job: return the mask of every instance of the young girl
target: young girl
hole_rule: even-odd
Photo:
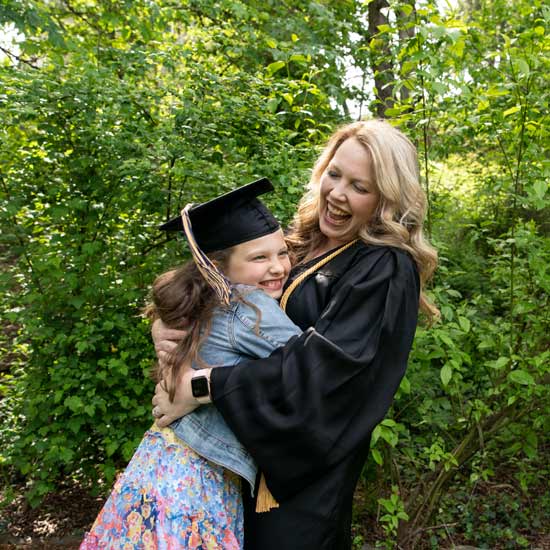
[[[195,260],[160,276],[153,285],[153,302],[148,309],[149,315],[174,328],[186,327],[187,336],[173,352],[171,372],[162,373],[168,380],[168,391],[173,399],[180,375],[179,366],[186,355],[194,359],[194,368],[234,365],[244,358],[264,357],[302,331],[283,314],[276,301],[280,297],[290,269],[290,262],[283,234],[275,218],[256,197],[273,189],[269,181],[262,179],[196,207],[183,209],[182,217],[170,221],[161,228],[168,230],[183,229]],[[247,480],[253,492],[257,471],[254,461],[229,429],[213,405],[206,405],[162,430],[155,424],[148,430],[126,469],[118,478],[111,494],[79,550],[182,549],[227,550],[243,548],[243,519],[240,478]],[[207,379],[200,376],[200,369],[193,377],[193,393],[201,403],[201,395],[208,395]]]

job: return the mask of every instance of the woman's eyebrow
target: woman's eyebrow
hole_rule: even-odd
[[[354,181],[360,182],[369,185],[372,183],[368,177],[369,176],[365,177],[352,177],[351,179]],[[338,164],[332,161],[331,161],[327,167],[327,169],[335,169],[340,172],[342,172],[342,170],[338,165]]]

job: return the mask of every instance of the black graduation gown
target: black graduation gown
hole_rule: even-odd
[[[211,391],[214,403],[238,438],[254,457],[280,507],[257,515],[245,491],[245,550],[347,550],[351,548],[350,531],[353,492],[368,453],[371,432],[387,411],[404,373],[417,322],[419,290],[419,279],[415,263],[407,253],[397,248],[370,246],[357,242],[306,279],[292,294],[287,305],[288,316],[305,331],[265,359],[243,362],[233,367],[213,369],[211,376]]]

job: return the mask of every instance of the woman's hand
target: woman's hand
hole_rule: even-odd
[[[152,411],[158,426],[163,427],[167,426],[175,420],[193,411],[199,405],[192,395],[190,382],[193,372],[190,364],[184,365],[183,372],[177,384],[174,401],[170,403],[166,379],[169,375],[171,365],[169,361],[170,355],[180,340],[186,336],[186,330],[169,329],[161,320],[157,319],[153,322],[151,332],[160,368],[168,375],[156,385],[155,392],[152,402],[154,406]]]
[[[168,393],[166,390],[166,382],[164,379],[156,385],[155,394],[152,400],[153,406],[153,414],[159,427],[166,427],[177,419],[188,414],[197,408],[199,404],[195,397],[193,397],[191,390],[191,379],[194,373],[193,369],[188,365],[184,366],[183,374],[177,383],[174,401],[170,402]]]
[[[186,330],[177,330],[168,328],[159,318],[153,322],[151,331],[157,357],[160,365],[163,370],[167,369],[170,366],[168,362],[169,356],[176,346],[178,341],[182,339],[186,336]]]

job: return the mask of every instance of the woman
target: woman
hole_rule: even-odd
[[[417,153],[409,139],[385,121],[371,120],[346,125],[333,135],[313,169],[309,189],[300,204],[288,240],[298,263],[292,272],[280,305],[304,333],[262,360],[248,361],[227,369],[210,371],[209,396],[235,434],[256,460],[279,507],[258,515],[250,498],[245,504],[245,549],[250,550],[345,550],[351,548],[350,534],[353,491],[369,451],[371,431],[385,415],[404,374],[416,326],[419,307],[430,316],[437,315],[437,309],[427,301],[422,289],[436,267],[436,252],[425,240],[422,232],[426,203],[419,181]],[[177,390],[176,400],[171,405],[159,384],[153,401],[158,422],[164,424],[198,406],[189,389],[192,373],[186,372]],[[153,333],[158,351],[171,348],[167,340],[179,337],[157,325]]]

